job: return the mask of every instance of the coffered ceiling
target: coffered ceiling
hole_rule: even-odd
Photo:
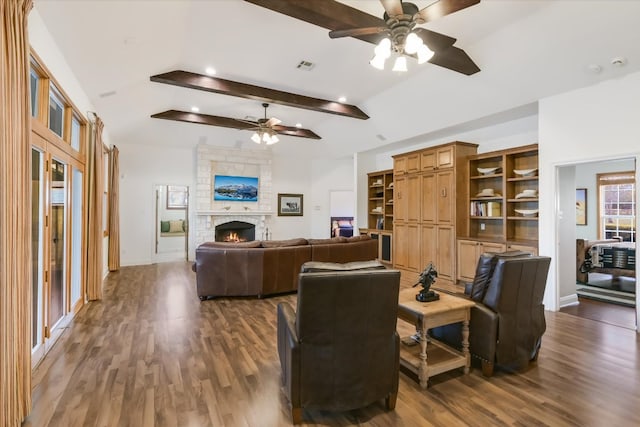
[[[42,20],[104,123],[112,144],[136,143],[190,148],[199,142],[229,146],[255,147],[249,131],[154,119],[150,115],[167,110],[189,111],[195,105],[205,115],[255,119],[263,116],[261,101],[152,82],[150,76],[180,70],[203,74],[208,65],[218,70],[215,77],[328,100],[346,96],[348,104],[358,105],[370,119],[361,120],[273,103],[268,112],[288,124],[299,123],[323,136],[320,141],[283,136],[273,151],[302,153],[312,156],[342,156],[392,143],[426,140],[432,135],[469,128],[470,124],[486,125],[507,116],[512,117],[536,111],[522,106],[533,105],[540,99],[640,70],[639,28],[640,1],[624,0],[482,0],[480,4],[425,24],[425,28],[458,38],[455,45],[466,51],[483,71],[467,76],[430,64],[420,65],[409,59],[409,72],[401,75],[372,68],[369,64],[375,46],[353,38],[330,39],[325,29],[240,0],[176,1],[36,0],[32,20]],[[377,0],[343,0],[347,4],[381,18],[384,10]],[[626,57],[626,66],[615,66],[610,63],[614,57]],[[310,70],[298,66],[302,60],[314,64]],[[414,0],[420,9],[432,1]],[[591,72],[588,65],[600,65],[600,73]],[[46,62],[46,52],[37,52]]]

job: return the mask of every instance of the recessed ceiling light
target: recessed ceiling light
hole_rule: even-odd
[[[297,123],[294,125],[298,128],[302,128],[302,124],[301,123]]]
[[[205,71],[206,73],[207,74],[212,76],[216,74],[216,70],[212,67],[207,67]]]
[[[343,96],[342,96],[338,98],[338,102],[342,103],[346,102],[347,98]]]
[[[627,61],[628,60],[624,57],[616,57],[611,60],[611,64],[614,66],[619,67],[626,65]]]
[[[191,109],[192,112],[198,112],[200,111],[198,107],[196,106],[192,106]]]

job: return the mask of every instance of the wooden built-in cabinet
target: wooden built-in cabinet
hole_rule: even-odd
[[[404,282],[416,281],[420,272],[432,261],[438,272],[438,286],[453,286],[456,280],[456,236],[465,230],[468,218],[468,157],[476,153],[477,145],[463,142],[453,142],[443,145],[394,156],[394,177],[395,193],[393,266],[402,272]]]
[[[378,259],[383,262],[388,263],[392,263],[392,237],[394,210],[396,203],[394,199],[395,187],[393,169],[386,170],[368,173],[367,184],[368,200],[367,198],[368,220],[368,228],[361,231],[378,240]]]
[[[538,238],[538,145],[534,144],[526,146],[476,155],[469,158],[468,202],[467,207],[469,213],[464,238],[458,240],[458,280],[472,280],[478,258],[482,252],[501,252],[507,250],[520,250],[537,254]],[[473,244],[476,248],[475,253],[470,249]]]

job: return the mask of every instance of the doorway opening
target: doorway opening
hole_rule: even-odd
[[[630,157],[564,165],[557,167],[558,184],[556,201],[559,213],[557,220],[558,239],[557,260],[558,291],[560,311],[570,314],[627,328],[636,329],[638,314],[638,288],[635,255],[637,244],[634,239],[628,239],[629,233],[634,232],[637,221],[635,217],[637,198],[637,188],[613,192],[602,186],[602,176],[624,174],[631,177],[631,183],[635,182],[636,158]],[[612,224],[618,232],[623,227],[622,232],[612,234]],[[626,261],[623,265],[619,262],[623,254]],[[633,260],[633,268],[629,268],[629,260]]]
[[[183,260],[187,260],[189,228],[189,224],[188,220],[189,216],[188,202],[189,196],[189,187],[185,185],[174,185],[160,184],[154,186],[155,208],[155,235],[154,256],[155,262],[165,262]]]

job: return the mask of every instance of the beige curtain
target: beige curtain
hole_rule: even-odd
[[[119,236],[120,232],[119,227],[119,151],[116,146],[113,146],[109,159],[109,232],[108,261],[109,271],[117,271],[120,267],[120,240]]]
[[[27,27],[27,18],[32,5],[32,0],[1,0],[0,5],[0,19],[2,26],[0,33],[0,426],[19,426],[31,409],[31,319],[30,310],[31,290],[31,215],[30,140],[29,67],[29,47]]]
[[[86,226],[87,246],[86,274],[87,296],[88,300],[98,300],[102,298],[103,256],[102,251],[105,227],[103,221],[104,175],[104,162],[102,134],[104,124],[99,117],[95,116],[91,124],[90,137],[87,152],[86,166],[87,174],[87,217],[85,222]]]

